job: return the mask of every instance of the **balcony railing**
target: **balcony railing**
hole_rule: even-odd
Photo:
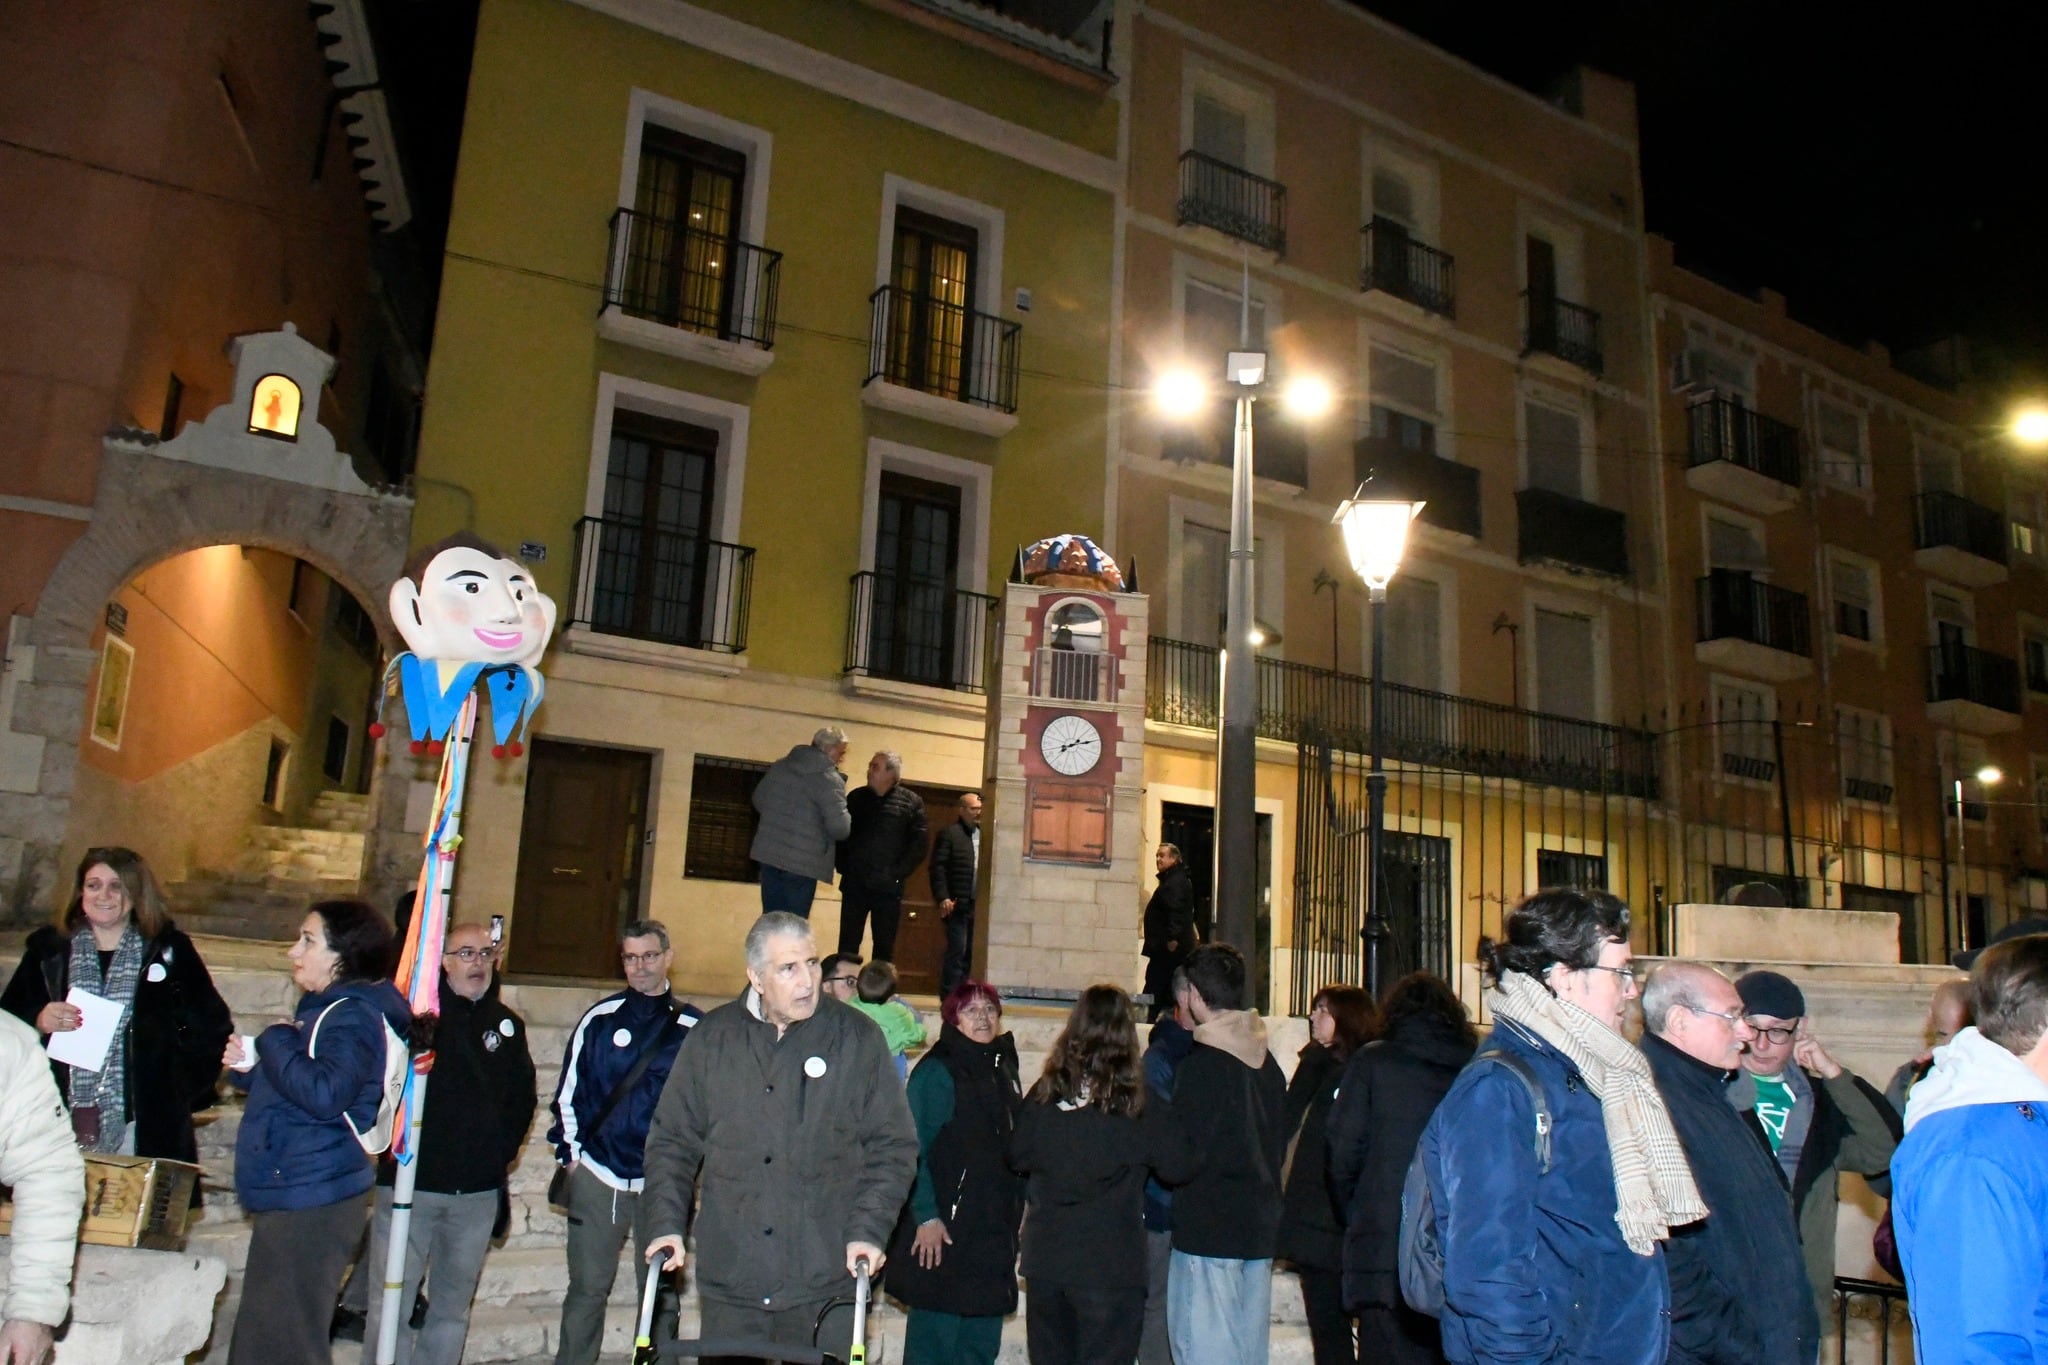
[[[1758,579],[1746,572],[1718,569],[1696,580],[1698,641],[1702,642],[1733,638],[1808,658],[1811,654],[1808,601],[1805,595]]]
[[[871,295],[871,346],[868,378],[1007,413],[1017,412],[1020,324],[895,286],[882,286]]]
[[[972,693],[985,691],[995,597],[864,570],[852,576],[844,672]]]
[[[1402,446],[1387,439],[1367,436],[1354,443],[1354,481],[1364,483],[1370,475],[1373,495],[1426,500],[1426,505],[1419,518],[1425,523],[1476,538],[1481,535],[1480,472],[1475,468]]]
[[[691,229],[666,219],[621,208],[612,214],[604,303],[632,317],[766,349],[774,346],[781,253],[727,237]]]
[[[1102,652],[1041,646],[1035,653],[1032,683],[1032,696],[1069,701],[1106,702],[1114,700],[1116,683],[1116,661],[1114,656]]]
[[[592,517],[578,521],[576,552],[577,578],[573,623],[601,633],[734,654],[746,651],[754,548],[648,527],[636,520]]]
[[[2014,714],[2021,712],[2019,669],[2016,660],[1967,645],[1939,644],[1929,648],[1929,701],[1935,703],[1950,701],[1966,701]]]
[[[1180,157],[1180,189],[1175,222],[1206,227],[1282,255],[1286,244],[1286,186],[1192,149]]]
[[[1931,491],[1920,494],[1916,501],[1916,548],[1924,549],[1947,546],[2002,565],[2009,561],[2004,519],[1995,509],[1982,506],[1954,493]]]
[[[1586,791],[1654,798],[1658,790],[1656,739],[1650,732],[1535,712],[1389,682],[1383,684],[1383,754],[1397,760]],[[1311,731],[1328,736],[1339,748],[1367,752],[1371,725],[1371,681],[1366,677],[1261,657],[1258,661],[1258,734],[1293,743]],[[1215,729],[1221,707],[1218,649],[1154,636],[1148,648],[1147,718],[1158,722]]]
[[[1524,488],[1516,492],[1519,528],[1519,557],[1522,562],[1546,562],[1619,578],[1630,577],[1625,513],[1541,488]]]
[[[1304,429],[1271,402],[1255,401],[1252,406],[1253,428],[1253,464],[1255,476],[1306,488],[1307,484],[1308,445]],[[1235,401],[1227,399],[1211,404],[1206,413],[1193,419],[1176,422],[1165,431],[1161,453],[1164,459],[1186,463],[1209,463],[1231,468],[1235,433]]]
[[[1363,229],[1363,261],[1360,287],[1366,291],[1381,291],[1447,318],[1455,318],[1455,277],[1453,256],[1415,240],[1403,224],[1377,215]]]
[[[1539,353],[1553,355],[1596,376],[1603,372],[1604,364],[1599,313],[1593,309],[1546,294],[1524,290],[1525,326],[1524,354]]]
[[[1693,402],[1688,409],[1690,436],[1690,463],[1695,466],[1726,461],[1795,488],[1802,484],[1802,459],[1797,428],[1754,412],[1738,402],[1717,395]]]

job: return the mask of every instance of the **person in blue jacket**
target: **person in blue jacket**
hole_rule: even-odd
[[[1977,958],[1971,975],[1975,1022],[1934,1053],[1933,1070],[1911,1090],[1905,1117],[1907,1132],[1891,1163],[1893,1228],[1903,1264],[1915,1334],[1915,1360],[1923,1365],[2048,1361],[2048,935],[2032,934],[1995,944]]]
[[[230,1365],[272,1365],[329,1358],[328,1325],[343,1273],[366,1224],[374,1166],[356,1134],[375,1125],[386,1068],[386,1022],[403,1039],[413,1022],[407,1002],[389,979],[393,945],[391,926],[376,909],[359,900],[313,903],[289,954],[294,984],[304,991],[292,1021],[274,1024],[255,1037],[252,1050],[240,1036],[229,1039],[223,1058],[235,1085],[248,1093],[236,1144],[235,1189],[254,1226],[229,1358]]]
[[[1645,1057],[1620,1033],[1629,1002],[1637,992],[1628,940],[1629,910],[1607,892],[1546,888],[1527,897],[1506,920],[1503,942],[1481,938],[1477,956],[1494,985],[1485,998],[1495,1024],[1491,1042],[1460,1075],[1424,1130],[1421,1148],[1443,1254],[1442,1350],[1451,1362],[1581,1362],[1590,1365],[1660,1365],[1668,1352],[1670,1296],[1661,1243],[1673,1228],[1707,1215]],[[1549,1120],[1547,1143],[1539,1143],[1537,1115],[1528,1086],[1494,1052],[1519,1063],[1540,1090]]]

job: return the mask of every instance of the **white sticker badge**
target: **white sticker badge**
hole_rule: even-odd
[[[826,1074],[827,1064],[823,1056],[813,1055],[806,1060],[803,1068],[806,1076],[812,1079],[822,1078]]]
[[[629,1029],[621,1028],[613,1033],[612,1040],[615,1046],[623,1048],[629,1045],[632,1041],[632,1035]]]
[[[168,975],[165,965],[160,962],[151,964],[146,973],[147,980],[152,983],[160,983],[166,980]]]
[[[512,1038],[516,1032],[516,1022],[509,1017],[499,1021],[498,1030],[505,1038]]]

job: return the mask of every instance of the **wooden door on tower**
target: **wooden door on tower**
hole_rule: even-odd
[[[637,918],[651,760],[647,753],[535,738],[530,754],[507,969],[529,974],[613,978],[620,976],[617,933],[629,919]]]
[[[944,921],[930,892],[930,852],[940,831],[957,821],[961,790],[913,783],[907,785],[925,801],[929,833],[924,858],[905,880],[894,962],[901,993],[935,994],[938,989],[945,945]],[[926,1021],[932,1037],[938,1036],[936,1020]],[[984,909],[977,907],[977,916],[985,915]]]

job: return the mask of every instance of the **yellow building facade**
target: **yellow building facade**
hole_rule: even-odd
[[[875,749],[894,749],[937,820],[983,776],[984,685],[994,599],[1017,546],[1055,529],[1101,534],[1108,469],[1118,102],[1102,65],[1099,27],[1068,38],[937,5],[494,0],[482,7],[422,444],[415,544],[471,528],[523,557],[562,610],[540,730],[524,758],[486,764],[473,776],[458,896],[464,916],[512,915],[512,969],[586,976],[613,971],[615,926],[646,914],[675,932],[680,989],[725,990],[735,979],[739,939],[760,906],[745,860],[752,777],[827,723],[851,732],[854,781]],[[824,939],[836,932],[836,893],[823,889],[815,916]]]

